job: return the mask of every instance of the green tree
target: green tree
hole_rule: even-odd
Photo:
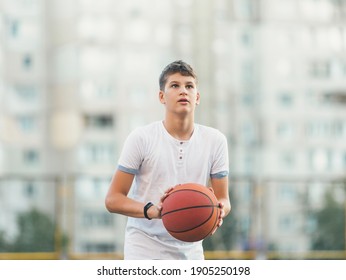
[[[54,239],[55,227],[53,222],[47,215],[42,213],[36,209],[32,209],[31,211],[22,213],[18,216],[17,220],[19,233],[12,245],[12,251],[17,252],[50,252],[54,251]]]
[[[234,245],[236,238],[235,216],[233,214],[228,216],[224,219],[222,226],[217,230],[213,236],[206,238],[203,242],[204,251],[205,250],[211,251],[216,250],[231,250],[233,245]]]
[[[207,238],[203,241],[203,246],[204,250],[210,251],[219,250],[231,250],[236,241],[237,236],[236,219],[237,214],[236,213],[236,203],[232,201],[232,210],[228,216],[224,219],[221,227],[216,231],[214,235]],[[233,198],[233,194],[230,190],[230,197]]]
[[[0,252],[7,252],[8,250],[9,245],[8,244],[5,239],[5,233],[2,231],[0,231]]]
[[[316,228],[312,235],[312,250],[345,250],[345,212],[344,205],[336,201],[331,190],[325,193],[325,203],[323,208],[319,210],[312,213],[314,219],[316,223]]]

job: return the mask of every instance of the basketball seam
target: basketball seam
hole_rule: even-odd
[[[211,208],[220,207],[217,205],[195,205],[197,206],[192,206],[181,208],[177,208],[179,209],[172,210],[161,215],[161,217],[165,216],[165,215],[180,211],[185,210],[196,208]]]
[[[217,226],[218,219],[216,219],[213,226],[207,235],[204,236],[203,239],[209,236],[215,228],[216,224]]]
[[[187,191],[187,190],[190,191],[197,192],[203,195],[208,199],[209,199],[209,202],[213,203],[213,202],[209,196],[203,192],[199,191],[200,190],[188,189],[184,189],[180,190],[177,190],[170,194],[170,195],[174,195],[173,194],[178,192]],[[186,209],[184,208],[180,208],[178,209],[173,211],[167,212],[162,215],[161,216],[161,217],[169,213],[171,213],[175,211],[177,211],[181,209]],[[219,206],[213,205],[206,205],[204,206],[213,207],[217,207]],[[198,206],[192,206],[189,208],[200,207]]]
[[[212,232],[213,231],[218,220],[215,220],[215,222],[213,226],[209,232],[200,239],[201,240],[202,240],[209,236]],[[182,233],[187,232],[186,229],[185,231],[176,232],[174,231],[170,231],[173,233]],[[203,223],[198,226],[199,227],[200,226],[206,223],[209,219],[207,220]],[[196,227],[193,228],[189,230],[191,230],[196,229],[194,228],[198,228]]]
[[[200,239],[198,240],[202,240],[204,239],[210,235],[214,229],[218,220],[215,220],[215,222],[213,226],[209,232]],[[182,231],[170,231],[173,233],[179,233],[177,234],[181,233],[188,232],[186,231],[192,230],[206,223],[209,219],[207,220],[203,223],[198,226],[188,230]],[[197,239],[196,241],[198,241]]]

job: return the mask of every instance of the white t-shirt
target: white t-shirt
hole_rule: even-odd
[[[119,160],[118,170],[136,175],[128,197],[144,203],[151,202],[158,205],[162,196],[167,189],[179,184],[192,183],[207,185],[211,177],[217,177],[221,178],[228,175],[229,169],[227,142],[226,137],[216,129],[194,123],[194,132],[189,140],[183,141],[176,139],[169,134],[165,128],[161,120],[136,129],[127,137]],[[202,241],[196,242],[183,242],[172,237],[163,226],[162,220],[158,219],[148,220],[144,218],[135,218],[129,217],[126,228],[124,254],[125,259],[204,259]]]

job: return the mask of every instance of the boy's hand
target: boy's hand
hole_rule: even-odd
[[[224,204],[221,202],[219,202],[219,205],[218,205],[220,209],[219,221],[218,222],[217,226],[214,230],[211,235],[213,235],[216,231],[223,223],[223,219],[225,215],[224,209],[222,208],[224,208]]]

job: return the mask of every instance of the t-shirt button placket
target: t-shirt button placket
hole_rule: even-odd
[[[183,148],[179,148],[179,157],[178,155],[179,161],[182,161],[183,157]],[[180,142],[181,145],[183,142]]]

